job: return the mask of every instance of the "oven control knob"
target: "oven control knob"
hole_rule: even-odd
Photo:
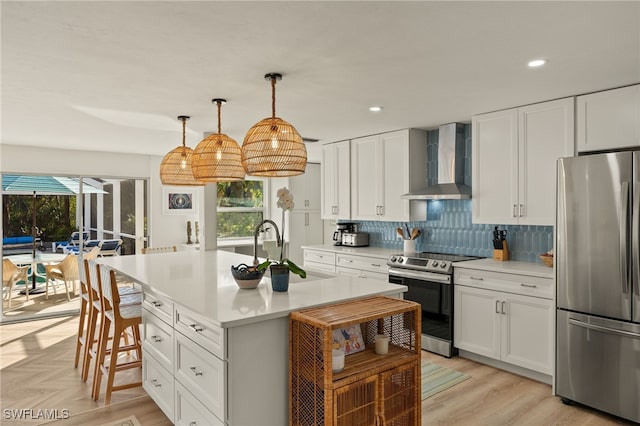
[[[443,262],[440,263],[440,267],[443,268],[445,268],[447,265],[447,263],[443,261]]]
[[[433,262],[432,260],[432,265],[433,267],[437,267],[438,263],[438,262],[434,260]]]
[[[390,259],[390,263],[391,261],[392,263],[396,261],[396,257],[394,256],[393,255]]]

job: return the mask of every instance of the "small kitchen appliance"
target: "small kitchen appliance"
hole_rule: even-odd
[[[360,247],[369,246],[369,234],[362,232],[350,232],[342,234],[342,246]]]
[[[477,259],[476,257],[437,253],[414,253],[409,255],[392,255],[387,262],[389,269],[389,282],[408,286],[408,291],[403,295],[404,299],[416,302],[421,305],[422,319],[422,334],[421,343],[422,349],[448,357],[458,355],[453,343],[454,294],[453,277],[453,262],[472,260]]]
[[[333,240],[335,246],[339,246],[343,245],[343,234],[348,233],[357,233],[357,223],[347,222],[342,223],[336,223],[336,229],[333,234]]]

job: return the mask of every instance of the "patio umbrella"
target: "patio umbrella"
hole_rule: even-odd
[[[86,183],[81,183],[78,178],[34,175],[22,175],[2,174],[2,189],[3,193],[15,195],[33,195],[32,220],[32,253],[34,260],[36,256],[36,241],[37,235],[36,228],[36,198],[38,194],[43,195],[76,195],[80,193],[81,185],[83,193],[99,193],[106,194],[107,192]],[[32,291],[36,291],[36,275],[34,270],[32,276]]]

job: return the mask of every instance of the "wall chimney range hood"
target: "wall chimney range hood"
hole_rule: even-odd
[[[438,183],[407,194],[403,194],[401,198],[412,200],[449,199],[467,199],[471,198],[471,188],[463,183],[464,179],[464,124],[460,123],[450,123],[439,127],[438,146]]]

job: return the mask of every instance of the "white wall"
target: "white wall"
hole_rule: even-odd
[[[22,173],[111,178],[126,178],[149,179],[149,207],[148,214],[149,244],[155,246],[178,245],[187,242],[186,221],[191,220],[194,229],[196,220],[200,222],[202,236],[204,231],[204,215],[203,188],[189,188],[196,192],[199,203],[199,213],[194,215],[164,215],[162,207],[162,186],[159,176],[159,167],[162,157],[158,156],[88,151],[53,149],[2,144],[0,148],[0,173]],[[195,234],[192,238],[195,242]]]

